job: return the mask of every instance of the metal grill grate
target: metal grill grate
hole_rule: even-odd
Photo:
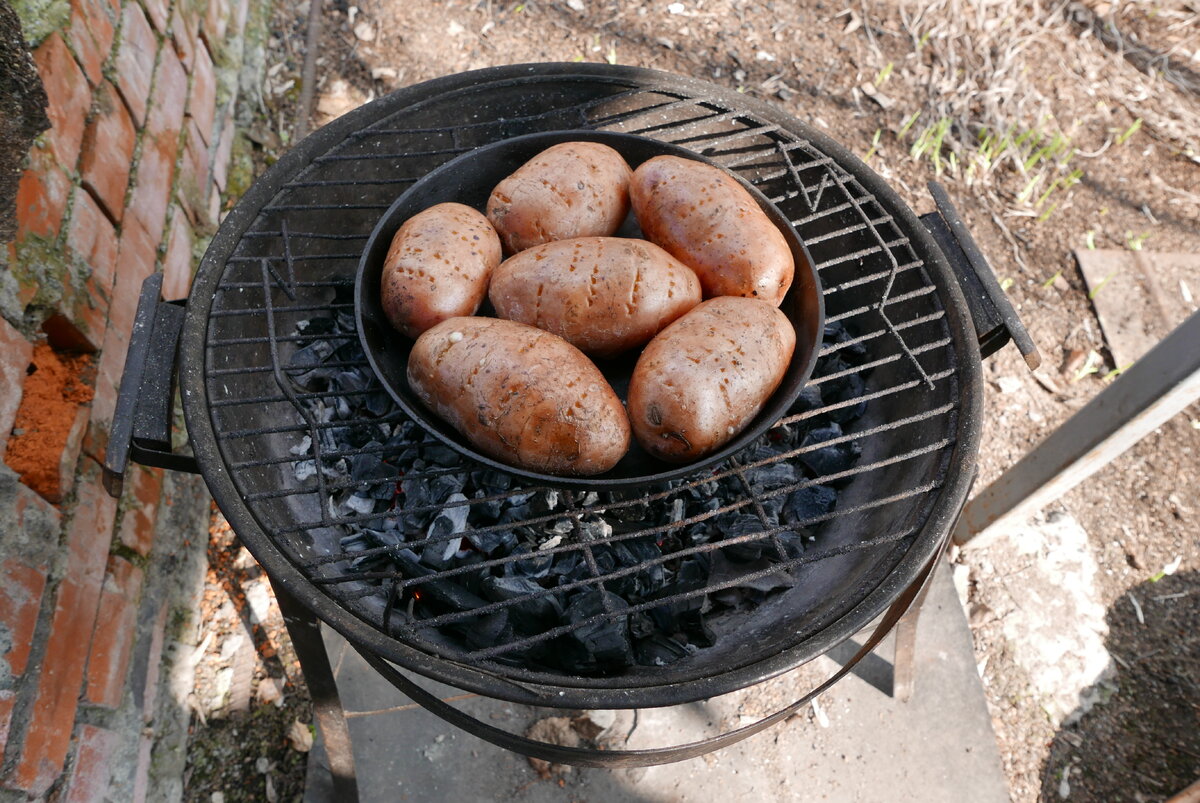
[[[838,162],[842,156],[825,152],[798,133],[759,117],[673,88],[647,88],[631,81],[555,78],[436,94],[350,132],[335,146],[296,171],[259,213],[223,261],[207,322],[204,380],[210,419],[223,463],[241,499],[271,541],[315,586],[385,635],[420,650],[511,677],[546,678],[546,668],[520,666],[521,651],[579,629],[671,603],[680,603],[789,569],[800,584],[778,595],[769,612],[732,613],[711,653],[719,660],[745,663],[804,639],[844,613],[894,567],[922,527],[945,480],[957,431],[960,391],[951,331],[924,262],[887,208]],[[823,346],[821,357],[863,348],[867,357],[851,367],[819,367],[809,385],[818,387],[851,372],[870,374],[861,395],[793,413],[771,432],[865,402],[869,412],[841,437],[763,457],[744,453],[712,474],[631,496],[616,492],[595,498],[563,491],[555,508],[524,520],[469,529],[478,534],[567,522],[570,534],[536,556],[580,553],[588,575],[558,587],[418,619],[410,614],[414,591],[438,596],[465,574],[531,559],[524,552],[421,575],[402,566],[363,570],[363,563],[395,556],[393,546],[343,548],[346,535],[397,513],[391,508],[359,512],[334,509],[331,496],[353,489],[397,489],[400,482],[431,482],[457,468],[382,474],[365,481],[325,476],[325,462],[389,453],[397,443],[339,448],[321,433],[347,424],[313,414],[348,391],[305,391],[296,381],[295,354],[318,341],[342,344],[323,366],[370,371],[355,338],[350,291],[362,247],[379,216],[407,186],[441,163],[478,145],[517,134],[566,128],[595,128],[639,134],[691,148],[748,178],[788,216],[809,246],[824,285],[827,321],[845,324],[853,336]],[[570,624],[472,649],[442,637],[439,628],[470,622],[533,599],[614,583],[684,556],[758,540],[777,553],[773,565],[616,610],[602,593],[603,609]],[[602,569],[593,551],[600,546],[653,538],[659,544],[732,511],[757,515],[761,530],[681,548],[632,566]],[[621,512],[658,500],[664,503],[735,480],[743,492],[723,495],[716,510],[590,540],[580,538],[580,519],[598,517],[617,525]],[[756,492],[748,472],[851,440],[863,450],[852,467]],[[844,485],[835,510],[785,526],[772,526],[763,509],[772,499],[829,482]],[[540,490],[514,483],[505,493],[404,510],[410,513],[468,509]],[[427,437],[391,407],[363,421],[419,444]],[[808,528],[815,538],[800,555],[789,554],[777,536],[796,527]],[[470,122],[453,126],[430,125],[448,106],[471,103]],[[408,549],[462,538],[458,532],[406,539]],[[703,676],[706,662],[685,662],[673,677]],[[307,332],[304,325],[321,318],[335,322],[333,331]],[[753,637],[774,629],[785,633],[769,645],[753,645]],[[832,599],[834,575],[855,594]],[[316,469],[299,481],[297,468],[309,460]],[[379,389],[369,385],[348,394],[368,398]]]

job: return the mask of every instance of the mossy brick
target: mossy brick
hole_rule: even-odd
[[[71,182],[66,172],[56,164],[54,158],[45,150],[31,151],[30,166],[25,171],[18,186],[16,205],[17,229],[17,241],[21,242],[30,237],[49,240],[58,236],[71,188]]]
[[[108,729],[88,724],[78,726],[75,738],[77,748],[64,796],[60,797],[61,803],[89,803],[106,799],[108,795],[110,779],[114,768],[113,760],[120,743],[119,734]]]
[[[91,84],[96,87],[102,79],[102,70],[111,50],[115,34],[115,26],[106,0],[71,0],[70,26],[68,30],[68,36],[71,46]]]
[[[209,0],[205,9],[205,14],[201,30],[204,39],[214,51],[220,48],[224,41],[228,27],[230,7],[229,0]]]
[[[18,556],[32,566],[49,565],[58,558],[62,514],[60,510],[44,500],[41,496],[20,481],[19,476],[5,465],[0,465],[0,555]]]
[[[6,650],[0,657],[0,679],[8,684],[25,673],[46,580],[46,567],[30,565],[19,557],[9,557],[0,564],[0,577],[3,581],[0,590],[0,642]]]
[[[112,554],[108,560],[108,569],[101,595],[87,666],[87,677],[85,699],[89,704],[114,709],[120,705],[126,681],[136,628],[136,617],[143,578],[142,570],[124,558]]]
[[[5,320],[0,317],[0,455],[4,454],[22,396],[23,386],[32,357],[32,344]]]
[[[51,345],[59,349],[97,351],[101,347],[107,323],[109,305],[118,257],[118,239],[113,226],[92,197],[85,190],[77,189],[67,233],[67,252],[76,264],[76,274],[66,288],[55,319],[48,320],[42,327],[51,337]],[[56,327],[74,329],[74,334],[65,331],[56,334],[51,330]],[[74,341],[69,343],[63,339],[69,337]]]
[[[232,108],[228,108],[223,116],[222,126],[217,145],[213,157],[211,172],[214,181],[221,191],[225,192],[236,133],[234,116]]]
[[[15,692],[11,690],[0,690],[0,744],[8,745],[8,741],[13,711],[16,701],[17,696]]]
[[[196,45],[191,94],[188,106],[188,114],[196,123],[201,136],[206,144],[212,142],[216,97],[216,87],[213,61],[206,45],[202,41]]]
[[[192,274],[192,251],[193,239],[191,226],[181,209],[176,207],[171,221],[163,263],[164,280],[162,290],[163,300],[176,300],[186,298],[190,289]]]
[[[123,217],[125,197],[136,143],[136,131],[133,120],[115,88],[106,81],[95,92],[96,112],[85,131],[80,168],[82,182],[100,201],[108,215],[119,224]]]
[[[174,52],[169,48],[163,50],[155,79],[155,91],[152,105],[147,115],[138,167],[134,179],[134,188],[127,205],[126,220],[131,216],[157,244],[162,236],[169,196],[173,179],[180,131],[183,123],[187,86],[187,76]]]
[[[117,537],[120,544],[142,556],[148,555],[153,545],[156,516],[162,495],[162,475],[160,470],[146,467],[130,465],[125,480],[125,496],[120,524],[117,530]]]
[[[87,459],[78,483],[78,493],[66,535],[67,550],[65,576],[59,586],[49,632],[29,716],[29,726],[12,772],[6,780],[6,784],[35,796],[44,795],[61,773],[70,743],[81,691],[90,640],[94,627],[112,531],[116,502],[102,489],[99,465]]]
[[[13,0],[12,5],[21,22],[23,34],[26,41],[34,44],[42,42],[51,33],[60,30],[66,25],[70,11],[69,0]]]
[[[121,42],[115,60],[118,88],[136,123],[139,127],[145,121],[148,97],[158,49],[158,41],[140,6],[135,2],[126,2],[121,15]]]
[[[208,189],[209,175],[209,152],[193,120],[189,119],[186,123],[183,150],[179,163],[179,174],[176,184],[176,195],[192,225],[206,227],[211,224],[207,219],[207,199],[203,192]]]
[[[85,120],[91,104],[91,91],[83,72],[73,57],[63,39],[58,33],[53,33],[34,52],[34,59],[48,98],[47,115],[51,122],[51,129],[44,134],[50,151],[61,165],[68,170],[74,170],[78,158]]]

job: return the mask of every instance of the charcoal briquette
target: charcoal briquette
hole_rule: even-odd
[[[817,476],[826,476],[846,471],[854,466],[861,454],[861,448],[857,441],[849,440],[802,453],[798,458]],[[826,425],[809,431],[802,441],[802,448],[841,438],[843,434],[841,427],[834,421]],[[845,484],[849,478],[844,478],[839,481],[829,481],[833,485]]]
[[[529,595],[543,593],[542,587],[529,578],[488,576],[482,580],[482,595],[492,602],[518,600],[506,607],[515,628],[524,632],[530,633],[561,624],[564,609],[558,593],[534,597]]]
[[[788,495],[783,511],[783,519],[788,525],[800,522],[811,521],[822,517],[829,513],[835,506],[837,498],[837,491],[831,487],[816,485],[799,489]]]
[[[608,592],[589,590],[576,596],[570,603],[565,612],[566,624],[579,625],[560,639],[560,658],[564,667],[581,674],[611,673],[633,665],[634,659],[629,632],[628,615],[617,615],[611,618],[580,624],[605,612],[606,606],[614,612],[624,611],[628,606],[621,598]]]

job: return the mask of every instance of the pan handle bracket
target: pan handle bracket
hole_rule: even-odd
[[[171,437],[178,343],[185,313],[183,302],[165,302],[161,300],[162,274],[154,274],[143,281],[105,454],[103,476],[104,486],[111,496],[120,497],[129,460],[150,466],[192,473],[200,472],[193,455],[172,451]]]
[[[1042,362],[1040,353],[976,243],[943,187],[937,181],[930,181],[927,186],[936,204],[936,211],[920,216],[921,221],[930,232],[958,278],[977,332],[982,357],[989,357],[1011,340],[1022,354],[1030,370],[1036,370]]]

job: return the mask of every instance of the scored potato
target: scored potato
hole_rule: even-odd
[[[665,155],[652,158],[639,166],[630,182],[630,196],[634,212],[646,238],[660,246],[695,271],[701,282],[705,298],[724,296],[754,297],[779,306],[790,287],[796,266],[786,239],[743,186],[719,168],[683,157]]]
[[[527,162],[495,187],[487,203],[487,216],[499,233],[508,252],[515,253],[534,246],[557,240],[588,236],[611,236],[620,227],[629,210],[628,189],[631,169],[619,153],[606,145],[590,142],[566,142],[550,147]]]
[[[407,375],[410,386],[424,405],[466,437],[477,449],[500,461],[526,469],[557,475],[594,475],[611,469],[629,449],[630,425],[620,400],[599,370],[583,353],[557,336],[526,325],[502,319],[465,317],[449,319],[428,330],[415,342],[408,360]]]
[[[532,325],[560,336],[589,355],[606,358],[645,344],[658,332],[701,301],[700,283],[693,271],[650,242],[601,236],[557,241],[530,248],[504,261],[493,273],[488,296],[500,317]]]
[[[736,297],[721,297],[703,302],[658,334],[644,350],[635,367],[629,386],[628,411],[636,440],[648,453],[671,462],[690,462],[715,451],[737,435],[753,419],[780,384],[791,361],[796,339],[793,325],[779,309],[766,301]]]
[[[381,280],[381,301],[385,314],[396,329],[413,338],[440,322],[452,317],[470,315],[477,310],[486,292],[489,278],[502,256],[498,235],[484,216],[470,207],[456,203],[442,203],[429,208],[408,219],[394,236],[385,260]]]

